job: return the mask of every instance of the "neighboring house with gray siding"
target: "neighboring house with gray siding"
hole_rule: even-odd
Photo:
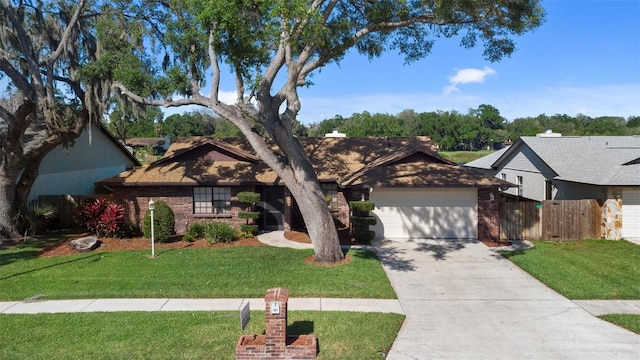
[[[464,165],[487,174],[519,185],[519,187],[506,190],[505,193],[516,195],[535,200],[558,200],[597,199],[602,205],[609,200],[617,201],[610,206],[620,206],[622,223],[621,236],[628,238],[640,238],[640,136],[563,136],[553,133],[547,133],[532,137],[522,137],[511,146]]]
[[[70,145],[66,148],[59,146],[48,154],[41,163],[38,176],[32,187],[29,200],[35,200],[42,195],[94,195],[95,182],[141,165],[124,146],[120,143],[99,122],[88,126],[79,137]],[[91,134],[88,133],[89,126],[91,126]]]

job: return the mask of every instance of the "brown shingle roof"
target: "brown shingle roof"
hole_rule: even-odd
[[[503,181],[490,177],[486,177],[442,158],[437,153],[428,137],[366,138],[326,138],[298,138],[321,181],[336,181],[343,186],[467,186],[500,185]],[[176,139],[166,153],[163,159],[144,167],[129,171],[101,182],[112,186],[121,185],[192,185],[196,184],[225,185],[254,184],[277,184],[278,176],[257,157],[248,142],[241,138],[212,139],[197,137]]]

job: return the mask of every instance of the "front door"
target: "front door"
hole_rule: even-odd
[[[261,201],[256,205],[257,211],[261,211],[261,217],[259,220],[260,228],[264,230],[284,230],[283,222],[284,202],[284,187],[280,186],[265,186],[258,189],[261,194]]]

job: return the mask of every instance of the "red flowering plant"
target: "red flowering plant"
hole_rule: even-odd
[[[120,228],[124,223],[124,210],[121,205],[114,204],[103,198],[96,198],[81,205],[78,216],[78,222],[92,232],[99,236],[104,236],[111,237],[116,236]]]
[[[99,218],[96,234],[111,237],[115,237],[120,227],[124,222],[124,209],[120,205],[114,204],[108,204]]]

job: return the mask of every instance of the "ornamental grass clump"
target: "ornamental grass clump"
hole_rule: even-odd
[[[168,242],[175,233],[175,216],[172,210],[165,202],[159,200],[155,202],[154,219],[154,240],[161,243]],[[143,220],[143,233],[145,238],[151,238],[151,222],[150,211],[147,211]]]
[[[205,225],[204,235],[210,244],[216,244],[214,243],[224,242],[226,243],[231,242],[236,239],[239,234],[238,230],[236,229],[230,224],[222,222],[212,222]]]

